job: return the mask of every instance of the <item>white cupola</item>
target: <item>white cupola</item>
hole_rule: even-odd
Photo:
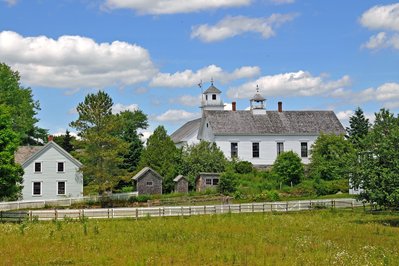
[[[266,99],[259,93],[259,88],[257,84],[256,93],[250,100],[250,108],[253,114],[255,115],[262,114],[266,114],[266,108],[265,110],[266,105],[265,103]]]
[[[211,86],[204,92],[203,93],[201,103],[201,108],[203,108],[203,110],[224,110],[224,105],[222,100],[221,99],[221,91],[215,87],[213,83],[213,78],[211,81]]]

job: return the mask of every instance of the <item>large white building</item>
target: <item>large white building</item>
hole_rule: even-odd
[[[277,110],[266,110],[265,98],[257,92],[250,100],[250,110],[236,110],[236,103],[232,102],[232,110],[226,111],[221,96],[221,92],[212,84],[203,94],[202,107],[202,117],[188,122],[171,135],[174,142],[179,146],[195,144],[202,140],[216,143],[224,153],[227,158],[235,157],[252,163],[257,166],[267,166],[273,164],[279,153],[291,150],[297,153],[305,164],[309,163],[310,147],[321,133],[331,134],[345,134],[345,130],[333,111],[282,111],[282,102],[279,102]]]

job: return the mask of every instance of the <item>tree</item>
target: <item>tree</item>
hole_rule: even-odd
[[[206,141],[201,141],[200,143],[186,147],[183,152],[182,174],[186,175],[189,179],[193,185],[194,180],[197,175],[201,172],[214,172],[219,173],[224,172],[227,165],[227,161],[223,153],[215,143],[211,143]]]
[[[163,189],[166,193],[168,192],[172,192],[174,187],[173,180],[179,173],[181,162],[181,150],[177,149],[172,139],[168,136],[166,131],[163,126],[158,126],[154,131],[154,132],[148,139],[146,148],[143,150],[139,164],[138,169],[141,169],[146,166],[150,167],[160,174],[164,178],[163,183]]]
[[[0,105],[0,200],[15,200],[19,198],[22,188],[23,174],[23,170],[21,166],[15,163],[14,154],[18,147],[19,143],[19,139],[18,135],[12,128],[12,119],[10,113],[10,109],[4,105]]]
[[[59,145],[66,151],[69,153],[70,153],[75,150],[73,143],[73,141],[76,141],[76,138],[73,136],[71,136],[69,130],[67,129],[65,134],[64,135],[54,136],[54,142],[55,142]]]
[[[79,157],[83,164],[82,170],[84,175],[88,182],[91,182],[97,185],[99,193],[112,189],[116,183],[126,175],[125,171],[119,167],[123,163],[123,158],[118,155],[125,153],[127,147],[126,142],[119,138],[117,134],[119,130],[120,125],[116,116],[112,114],[113,101],[107,93],[100,91],[96,94],[90,94],[86,96],[84,102],[80,103],[77,108],[79,118],[70,125],[78,130],[81,137],[84,148]]]
[[[321,134],[312,146],[311,151],[311,161],[309,167],[311,177],[315,179],[332,180],[342,179],[344,178],[348,179],[352,169],[353,164],[356,159],[356,153],[351,143],[345,139],[343,135],[326,134]]]
[[[361,144],[363,139],[367,136],[368,133],[370,128],[370,124],[368,119],[364,116],[363,110],[359,107],[355,110],[355,111],[354,115],[350,117],[349,121],[350,125],[350,126],[346,128],[347,133],[349,141],[352,143],[355,148],[361,148]]]
[[[236,191],[237,190],[238,182],[236,174],[230,171],[228,171],[221,174],[217,188],[217,190],[219,193],[226,194],[232,193]]]
[[[274,163],[272,169],[273,173],[277,176],[280,182],[289,185],[293,184],[294,185],[298,184],[304,177],[304,167],[301,161],[301,159],[294,151],[283,152],[283,153],[279,154]]]
[[[7,65],[3,63],[0,63],[0,104],[6,105],[9,108],[9,112],[12,120],[12,129],[18,134],[22,144],[35,144],[38,137],[44,141],[46,141],[47,131],[34,125],[39,121],[35,116],[40,109],[38,101],[34,101],[31,89],[22,87],[20,84],[20,77],[18,72],[13,70]]]
[[[398,208],[399,204],[399,118],[394,116],[389,110],[381,109],[380,112],[376,113],[374,125],[365,139],[364,149],[360,152],[357,162],[359,171],[353,175],[352,182],[354,186],[363,188],[364,192],[359,197],[370,202],[375,202],[381,206]]]

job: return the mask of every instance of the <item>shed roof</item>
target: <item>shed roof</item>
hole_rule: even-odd
[[[190,121],[186,123],[181,127],[171,134],[171,136],[170,136],[174,142],[174,143],[178,143],[183,141],[187,141],[190,136],[194,133],[197,133],[201,123],[201,118],[199,118]]]
[[[204,116],[208,121],[215,135],[310,135],[323,133],[340,134],[345,134],[345,130],[333,111],[285,111],[281,112],[275,111],[268,111],[263,115],[253,115],[252,111],[204,111]]]
[[[157,177],[161,180],[163,180],[162,176],[156,172],[156,171],[149,167],[144,167],[143,169],[139,171],[136,175],[131,178],[136,181],[137,181],[141,178],[149,171],[150,171]]]

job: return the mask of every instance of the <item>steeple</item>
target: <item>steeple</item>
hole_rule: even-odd
[[[259,86],[257,85],[256,89],[256,93],[250,100],[250,108],[254,115],[261,114],[266,114],[265,106],[265,102],[266,100],[259,92]]]
[[[213,77],[211,80],[211,85],[208,89],[203,92],[202,98],[201,107],[204,110],[224,110],[224,105],[222,100],[221,99],[221,91],[214,86]]]

